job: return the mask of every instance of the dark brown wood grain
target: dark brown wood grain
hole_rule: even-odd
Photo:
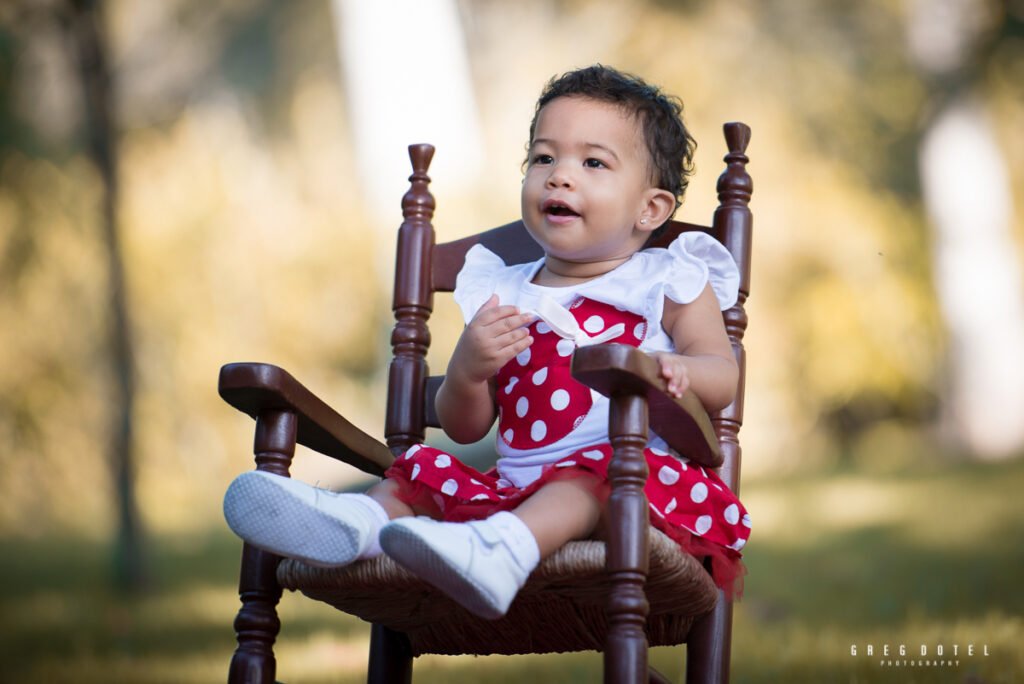
[[[712,232],[728,249],[739,267],[741,278],[738,301],[724,315],[726,327],[740,370],[738,392],[732,404],[713,416],[712,420],[723,450],[723,463],[717,472],[734,492],[739,495],[741,452],[738,434],[743,418],[746,370],[746,353],[742,341],[749,321],[744,306],[750,292],[752,216],[749,206],[753,185],[746,168],[749,160],[745,153],[752,132],[746,124],[734,122],[723,125],[729,153],[725,157],[726,169],[719,178],[717,186],[719,205],[714,214]],[[688,641],[687,682],[728,682],[731,655],[732,605],[720,592],[719,600],[712,612],[700,619],[693,627]]]
[[[571,370],[573,377],[580,382],[609,397],[615,394],[633,394],[644,397],[647,403],[651,429],[680,454],[707,467],[719,467],[722,462],[722,451],[715,434],[713,426],[699,399],[689,391],[680,398],[675,398],[663,391],[664,382],[660,375],[660,368],[653,358],[636,348],[620,344],[604,344],[580,348],[573,354]]]
[[[345,462],[373,475],[382,475],[394,459],[385,445],[358,429],[300,383],[285,370],[271,364],[249,363],[236,363],[222,366],[218,387],[220,395],[229,404],[255,418],[266,410],[282,410],[294,413],[297,419],[297,442],[318,452]]]
[[[280,629],[280,621],[276,613],[276,606],[283,592],[276,578],[276,569],[282,558],[244,543],[243,547],[239,583],[239,594],[242,605],[234,622],[238,646],[232,658],[229,670],[229,681],[264,684],[273,684],[276,679],[276,662],[273,652],[273,644]],[[295,452],[297,421],[294,412],[278,409],[264,409],[257,414],[256,435],[254,442],[254,453],[258,469],[288,477],[290,464]]]
[[[428,323],[433,307],[432,268],[435,234],[431,221],[436,203],[428,188],[430,180],[427,172],[434,153],[433,145],[410,145],[409,153],[413,169],[410,188],[402,199],[403,222],[399,229],[393,307],[396,322],[391,337],[393,356],[390,366],[385,432],[387,443],[393,453],[398,454],[424,440],[426,423],[423,410],[425,383],[428,373],[426,355],[430,342]]]

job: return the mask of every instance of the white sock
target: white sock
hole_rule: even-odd
[[[519,566],[529,574],[537,566],[540,560],[540,552],[535,538],[525,523],[516,515],[507,511],[501,511],[490,516],[487,520],[500,535]]]
[[[390,521],[389,515],[379,502],[366,494],[358,493],[347,493],[339,495],[361,506],[368,514],[368,518],[371,523],[369,545],[358,555],[357,559],[371,559],[381,555],[383,551],[379,543],[379,530]]]

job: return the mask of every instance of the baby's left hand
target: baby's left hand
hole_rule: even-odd
[[[656,352],[651,355],[660,363],[661,375],[666,381],[665,391],[676,398],[681,398],[689,387],[690,383],[689,373],[681,355],[669,352]]]

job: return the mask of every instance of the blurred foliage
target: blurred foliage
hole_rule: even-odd
[[[918,445],[918,458],[928,457],[943,398],[945,347],[930,276],[929,239],[920,203],[914,155],[921,129],[944,85],[917,71],[906,56],[903,3],[891,0],[822,5],[809,0],[717,3],[463,0],[460,5],[490,168],[475,189],[453,189],[437,177],[439,237],[447,240],[515,217],[524,143],[535,97],[548,77],[579,65],[602,61],[638,73],[680,95],[699,141],[697,174],[679,218],[707,223],[716,204],[714,188],[724,151],[721,122],[742,119],[752,125],[755,236],[744,466],[751,475],[871,457],[879,445]],[[389,274],[398,208],[363,204],[328,2],[131,3],[120,0],[106,4],[120,128],[120,217],[139,382],[136,410],[140,499],[146,519],[160,530],[202,526],[219,519],[218,498],[232,475],[249,466],[250,425],[215,396],[216,372],[222,362],[260,360],[281,364],[372,434],[381,433],[389,322]],[[0,329],[0,437],[10,446],[0,454],[0,527],[31,535],[61,526],[102,535],[110,527],[112,490],[104,450],[111,379],[105,369],[106,277],[99,241],[99,180],[84,153],[73,57],[62,32],[62,3],[7,3],[0,7]],[[1019,207],[1024,175],[1023,55],[1018,4],[993,2],[985,55],[978,56],[975,81],[997,116]],[[431,365],[439,370],[462,325],[450,304],[439,302]],[[340,483],[348,475],[311,456],[295,472]]]

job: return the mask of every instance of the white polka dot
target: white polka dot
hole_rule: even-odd
[[[515,409],[517,416],[521,418],[524,417],[529,409],[529,399],[525,396],[521,396],[517,401]]]
[[[504,439],[507,443],[511,443],[513,439],[514,433],[511,428],[506,430],[503,434]]]
[[[531,350],[528,346],[528,348],[519,353],[516,357],[516,359],[519,365],[524,366],[530,361],[531,355]]]
[[[713,483],[712,482],[712,486],[713,486],[719,491],[723,491],[723,489],[720,485]]]
[[[670,502],[666,505],[665,510],[665,515],[669,514],[676,509],[677,505],[677,499],[673,497]]]
[[[445,454],[441,454],[436,457],[434,464],[438,468],[448,468],[451,464],[451,459],[449,455]]]
[[[509,381],[505,388],[505,393],[510,394],[517,383],[518,383],[519,379],[518,377],[512,377]]]
[[[659,448],[649,447],[649,450],[654,454],[658,456],[669,456],[668,452]]]
[[[697,482],[692,488],[690,494],[691,500],[695,503],[701,503],[706,500],[708,493],[708,487],[703,483]]]
[[[548,323],[543,320],[537,323],[536,330],[538,334],[545,334],[550,333],[552,329]]]
[[[742,519],[742,524],[747,527],[750,528],[752,527],[752,522],[749,514],[744,514],[743,518]]]
[[[724,510],[724,518],[729,524],[734,525],[739,521],[739,507],[735,504],[731,504]]]
[[[638,340],[642,341],[644,338],[646,323],[642,321],[635,326],[633,333]]]
[[[597,461],[604,460],[605,456],[601,450],[590,450],[582,453],[583,457],[588,459]]]
[[[555,468],[564,468],[574,466],[578,464],[574,461],[570,460],[571,461],[562,461],[555,464]]]
[[[422,448],[422,445],[417,444],[408,449],[405,454],[405,458],[408,459],[410,458],[417,452]]]
[[[564,410],[569,404],[570,400],[570,394],[564,389],[558,389],[552,393],[550,400],[552,408],[558,411]]]
[[[606,327],[604,319],[597,315],[593,315],[586,319],[586,320],[583,324],[583,329],[592,334],[600,332]]]
[[[540,385],[544,383],[548,375],[548,368],[545,366],[534,373],[532,377],[532,381],[534,385]]]
[[[712,525],[712,519],[710,515],[701,515],[696,521],[696,533],[699,535],[703,535],[711,529]]]
[[[746,539],[738,539],[733,545],[732,543],[731,548],[738,551],[744,547],[746,543]]]
[[[563,357],[571,355],[575,348],[575,344],[573,340],[565,339],[561,339],[556,345],[556,349],[558,354]]]
[[[486,500],[490,498],[488,494],[484,493],[480,493],[472,497],[471,500],[472,501]]]
[[[665,516],[662,512],[658,510],[656,506],[653,505],[655,504],[649,504],[650,509],[661,518],[664,518]]]
[[[414,464],[411,475],[410,480],[415,480],[419,473],[421,468],[419,463],[415,464]]]
[[[455,479],[448,479],[442,484],[441,491],[443,493],[450,496],[454,495],[458,490],[458,484]]]
[[[546,436],[547,430],[546,424],[543,421],[539,420],[533,423],[531,427],[531,438],[535,441],[541,441]]]
[[[680,476],[679,471],[667,465],[660,468],[658,475],[659,481],[666,485],[673,485],[679,480]]]
[[[475,479],[476,478],[471,478],[471,483],[475,485],[482,486],[482,483]]]

